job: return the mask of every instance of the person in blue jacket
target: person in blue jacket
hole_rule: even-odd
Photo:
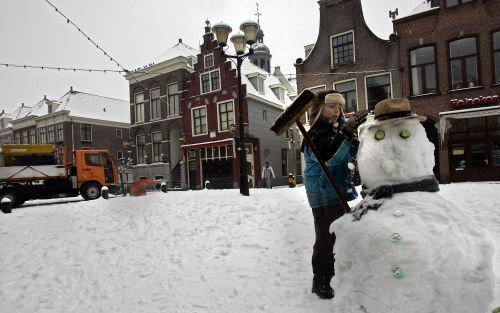
[[[357,194],[352,178],[353,172],[348,167],[348,163],[355,158],[359,143],[356,134],[357,127],[366,120],[367,111],[358,112],[346,122],[342,109],[345,104],[345,99],[340,93],[333,91],[325,96],[323,101],[319,98],[310,111],[309,118],[311,127],[308,132],[320,155],[321,160],[325,163],[336,183],[347,201],[355,199]],[[334,297],[334,292],[330,285],[331,279],[334,275],[334,260],[333,249],[336,237],[334,233],[330,233],[329,228],[331,223],[343,215],[344,211],[336,194],[322,170],[317,159],[311,149],[303,142],[302,149],[305,161],[304,183],[309,204],[311,206],[314,219],[315,233],[315,240],[312,257],[313,279],[312,292],[317,294],[321,299],[330,299]]]

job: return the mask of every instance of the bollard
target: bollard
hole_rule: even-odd
[[[167,193],[167,186],[166,182],[162,182],[161,185],[161,190],[163,193]]]
[[[209,189],[210,187],[210,182],[211,181],[207,180],[205,182],[205,189]]]
[[[288,183],[290,188],[294,188],[296,186],[295,177],[291,172],[288,177]]]
[[[103,186],[101,189],[101,194],[103,198],[107,200],[108,198],[109,200],[109,190],[107,186]]]
[[[6,214],[11,213],[12,207],[12,201],[10,198],[6,197],[2,198],[2,199],[0,204],[2,212]]]

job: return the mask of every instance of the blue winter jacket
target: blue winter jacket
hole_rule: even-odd
[[[352,161],[355,157],[357,152],[357,145],[353,145],[351,141],[343,135],[342,130],[345,123],[345,119],[341,117],[339,130],[333,129],[331,121],[323,122],[315,125],[309,132],[313,141],[320,153],[322,158],[326,157],[325,164],[345,198],[347,202],[354,199],[358,196],[352,179],[353,173],[348,167],[348,163]],[[303,149],[305,162],[304,179],[304,183],[309,203],[312,208],[335,205],[340,203],[340,202],[334,190],[320,166],[312,150],[305,145]],[[325,122],[330,125],[325,127]]]

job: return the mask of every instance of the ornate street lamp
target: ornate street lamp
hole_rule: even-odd
[[[239,153],[240,181],[240,194],[247,196],[249,196],[249,189],[246,165],[246,154],[244,138],[245,138],[243,115],[243,106],[241,76],[241,66],[244,59],[248,56],[254,53],[252,46],[256,41],[256,37],[259,26],[256,22],[250,21],[245,21],[240,26],[240,30],[244,32],[233,35],[230,39],[234,46],[236,55],[229,55],[225,53],[224,47],[227,46],[227,42],[229,34],[232,30],[230,26],[224,23],[215,24],[212,28],[212,32],[214,32],[221,50],[221,55],[229,58],[236,59],[238,80],[238,109],[239,145],[238,149]],[[246,53],[244,52],[248,44],[249,51]]]

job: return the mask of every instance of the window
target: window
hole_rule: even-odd
[[[117,151],[117,160],[120,161],[120,165],[121,164],[121,160],[123,157],[123,152],[121,151]]]
[[[45,144],[47,143],[46,134],[46,129],[45,127],[41,127],[40,129],[39,127],[39,144]]]
[[[267,121],[267,110],[263,110],[262,113],[262,119],[265,121]]]
[[[160,88],[150,89],[150,103],[151,115],[151,119],[157,119],[161,118],[161,109],[160,92]]]
[[[344,112],[355,112],[357,109],[357,99],[356,84],[356,80],[351,80],[349,81],[337,83],[334,84],[334,89],[342,94],[345,99],[345,105],[343,108]]]
[[[391,78],[390,74],[381,74],[383,75],[372,76],[366,77],[367,100],[368,110],[373,110],[376,104],[382,100],[392,97],[391,86]]]
[[[116,138],[122,138],[122,130],[120,129],[116,129]]]
[[[23,131],[22,134],[22,142],[23,144],[27,144],[29,143],[28,140],[28,131]]]
[[[31,130],[30,128],[30,140],[31,144],[36,144],[36,129],[32,128]]]
[[[88,166],[98,166],[98,167],[102,166],[101,163],[100,157],[98,153],[85,153],[85,158],[84,156],[85,162],[85,164]]]
[[[144,121],[144,94],[142,93],[140,93],[135,95],[135,123],[145,122]]]
[[[229,126],[234,123],[234,107],[232,99],[231,101],[224,102],[218,104],[219,114],[219,131],[225,131],[229,130]]]
[[[162,138],[162,134],[161,132],[151,133],[153,149],[153,162],[161,162],[162,160],[162,142],[161,144]]]
[[[453,41],[449,43],[449,52],[451,79],[451,89],[455,89],[473,87],[478,85],[478,77],[477,54],[476,37],[466,38]]]
[[[15,144],[21,144],[21,134],[20,132],[16,132],[14,136]]]
[[[209,54],[204,56],[205,68],[212,67],[214,64],[213,54]]]
[[[56,160],[57,164],[63,164],[65,163],[64,154],[64,148],[62,147],[58,148],[57,147],[56,154]]]
[[[145,149],[145,135],[140,135],[136,136],[137,158],[137,164],[141,164],[145,163],[145,154],[146,156]]]
[[[81,141],[92,141],[92,125],[90,124],[80,124],[81,128]]]
[[[435,46],[429,46],[416,49],[410,51],[411,79],[412,95],[417,95],[433,93],[437,92],[435,50]]]
[[[257,84],[259,93],[264,94],[265,94],[264,83],[264,79],[260,77],[257,77]]]
[[[64,140],[63,123],[59,123],[57,124],[56,125],[56,132],[57,142],[63,142]]]
[[[354,63],[354,50],[353,31],[339,35],[331,37],[332,61],[332,67],[341,66],[339,65]]]
[[[197,135],[206,134],[207,132],[206,107],[200,107],[202,108],[197,108],[192,110],[193,130],[193,135]]]
[[[201,85],[202,93],[206,93],[218,90],[220,89],[220,76],[219,69],[213,71],[201,74],[200,73],[201,79]]]
[[[47,127],[48,140],[48,143],[54,143],[55,141],[55,129],[54,125],[51,125]]]
[[[446,0],[446,6],[449,7],[455,6],[460,4],[469,3],[467,2],[471,2],[474,0]]]
[[[281,102],[285,102],[285,89],[284,89],[281,87],[274,87],[276,88],[272,88],[272,90],[276,96]]]
[[[495,83],[500,83],[500,31],[496,31],[498,32],[493,33],[493,46],[494,66],[494,74],[495,80],[494,78]]]
[[[179,94],[178,83],[176,83],[167,86],[168,101],[168,115],[179,115]]]

